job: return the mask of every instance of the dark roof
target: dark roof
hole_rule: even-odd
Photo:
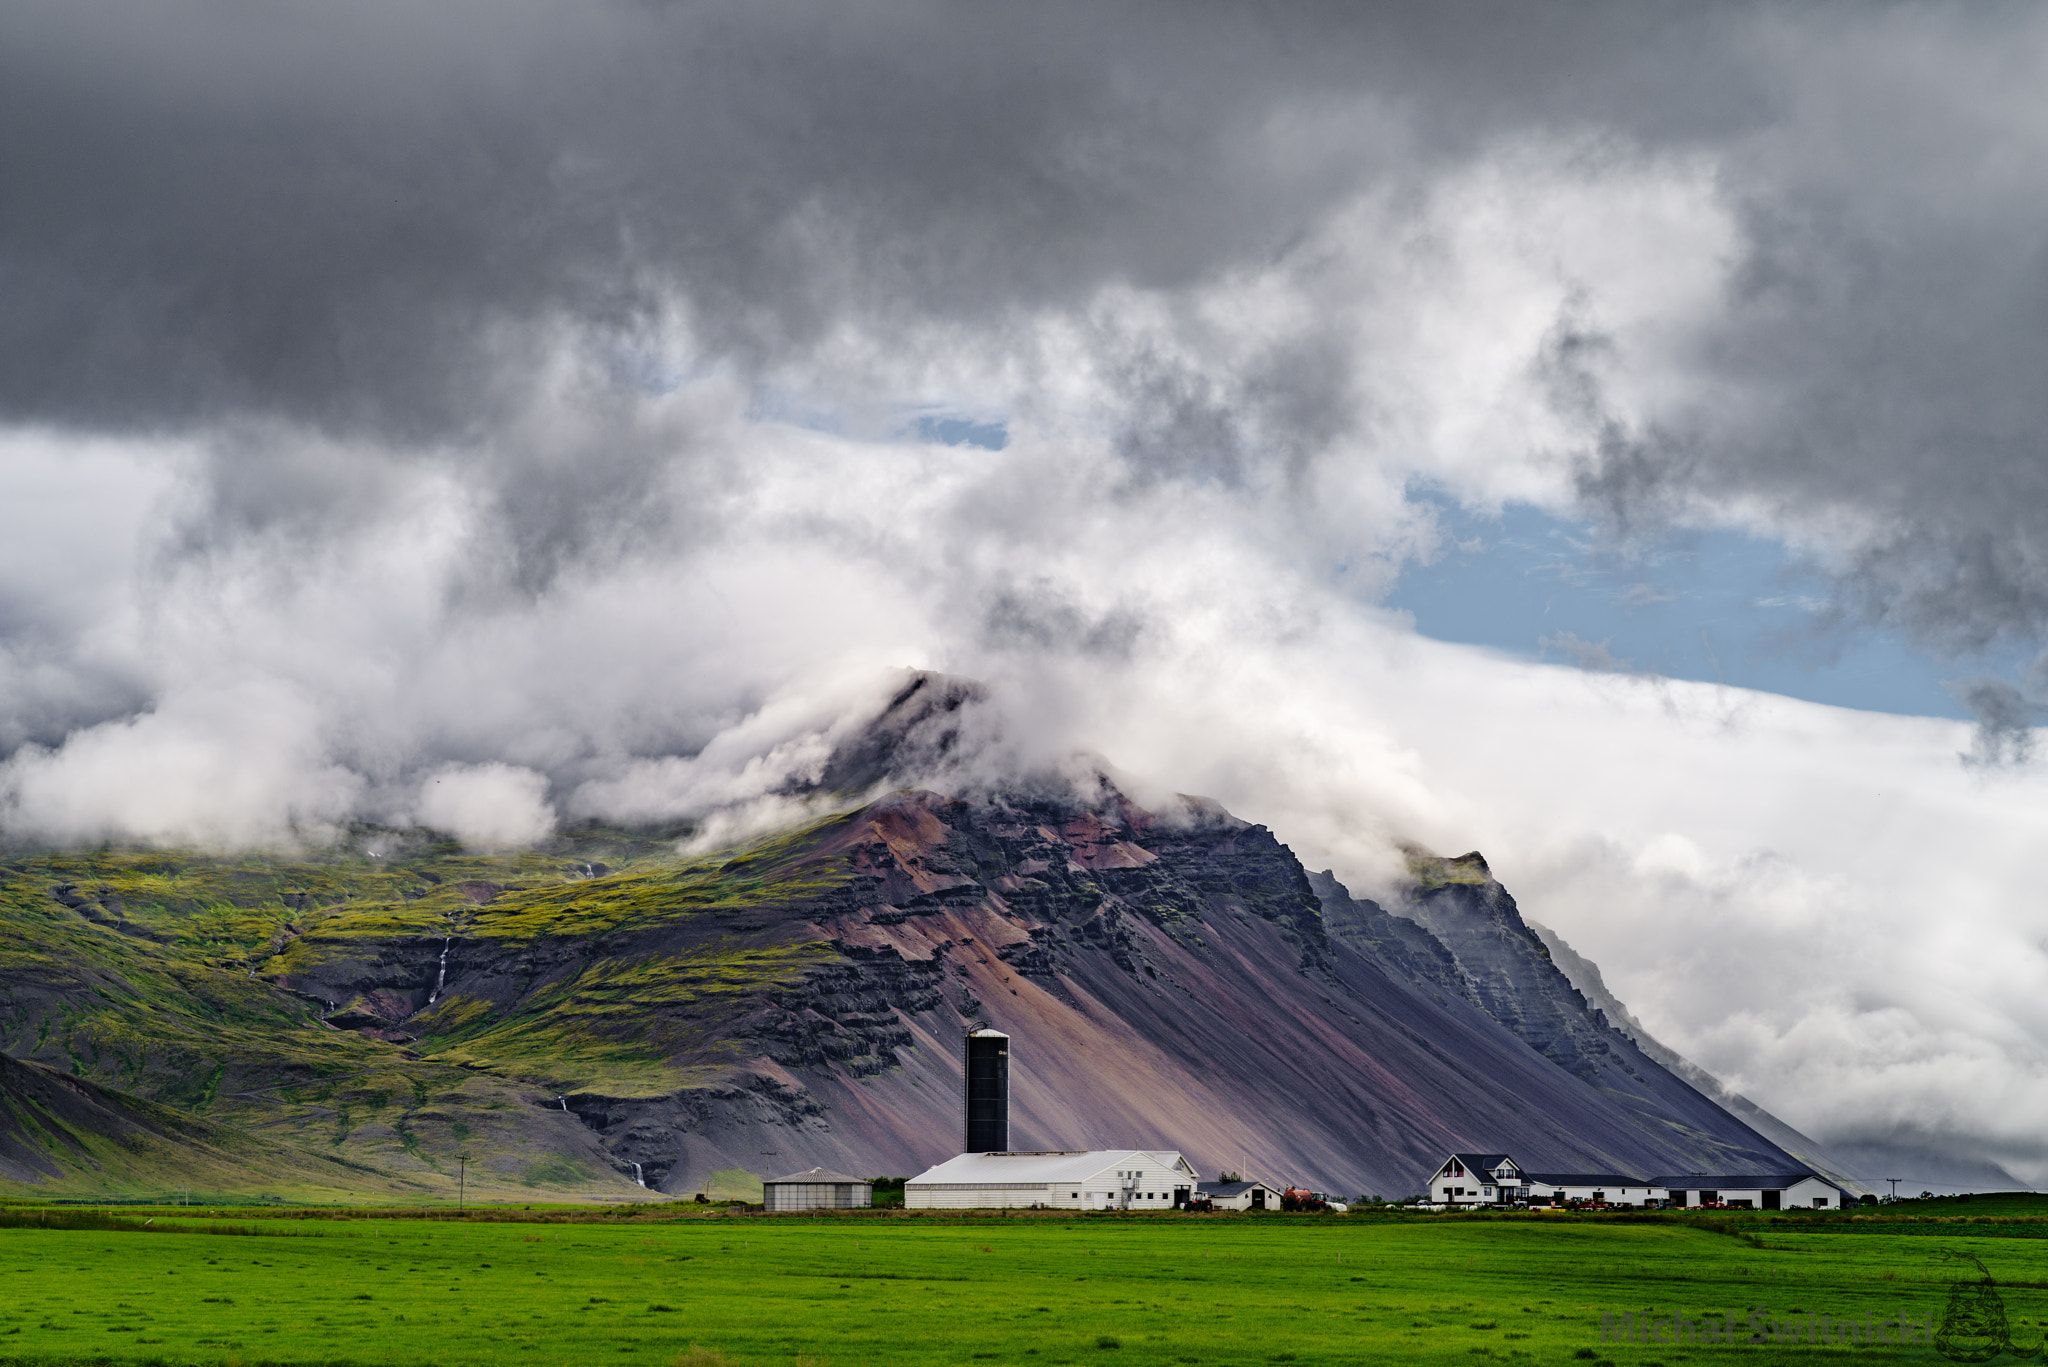
[[[1664,1186],[1664,1182],[1621,1174],[1565,1174],[1524,1172],[1524,1176],[1528,1181],[1560,1186],[1631,1187]]]
[[[1812,1172],[1801,1171],[1789,1174],[1739,1174],[1677,1175],[1658,1177],[1654,1183],[1670,1189],[1689,1190],[1782,1190],[1810,1178],[1842,1191],[1840,1184]]]
[[[1510,1155],[1502,1153],[1486,1154],[1453,1153],[1448,1157],[1462,1163],[1467,1169],[1488,1173],[1503,1163],[1512,1161]],[[1438,1171],[1443,1167],[1440,1163]]]
[[[821,1168],[814,1168],[806,1171],[785,1176],[765,1179],[763,1185],[790,1184],[867,1184],[869,1179],[856,1177]]]
[[[1264,1186],[1269,1190],[1278,1190],[1268,1184],[1255,1180],[1245,1180],[1234,1182],[1198,1182],[1196,1188],[1198,1194],[1213,1197],[1235,1197],[1254,1187]]]

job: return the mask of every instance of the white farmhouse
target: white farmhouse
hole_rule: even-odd
[[[1109,1150],[1102,1151],[994,1152],[961,1154],[907,1181],[904,1206],[913,1209],[958,1209],[1043,1206],[1048,1208],[1102,1210],[1184,1208],[1197,1184],[1194,1168],[1176,1151]]]
[[[1430,1178],[1429,1198],[1432,1203],[1451,1207],[1485,1205],[1511,1205],[1527,1199],[1522,1170],[1508,1155],[1458,1153],[1450,1156]]]
[[[1673,1175],[1656,1179],[1668,1189],[1672,1206],[1694,1207],[1715,1205],[1766,1210],[1840,1210],[1853,1202],[1842,1188],[1812,1173],[1804,1171],[1778,1175]]]

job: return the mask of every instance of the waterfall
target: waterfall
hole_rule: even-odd
[[[570,1113],[570,1108],[567,1107],[565,1096],[558,1095],[558,1102],[565,1113]]]
[[[444,938],[444,946],[439,957],[436,983],[430,996],[428,1005],[435,1004],[445,985],[446,964],[453,937]]]
[[[636,1184],[644,1189],[646,1184],[642,1175],[642,1165],[636,1162],[630,1164],[634,1168]]]

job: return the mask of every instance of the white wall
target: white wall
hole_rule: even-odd
[[[905,1189],[905,1208],[932,1209],[1022,1208],[1037,1204],[1060,1209],[1119,1208],[1120,1170],[1140,1173],[1129,1209],[1172,1209],[1175,1187],[1188,1187],[1191,1197],[1197,1179],[1173,1165],[1171,1155],[1164,1161],[1144,1154],[1117,1160],[1089,1177],[1062,1182],[995,1184],[954,1189],[937,1190],[912,1182]]]
[[[1828,1204],[1823,1208],[1831,1210],[1841,1209],[1845,1203],[1844,1196],[1837,1187],[1815,1178],[1807,1178],[1786,1189],[1783,1199],[1783,1207],[1787,1209],[1814,1209],[1813,1201],[1817,1198],[1824,1198]]]

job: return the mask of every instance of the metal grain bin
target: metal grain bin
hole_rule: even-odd
[[[1009,1101],[1009,1035],[990,1029],[968,1030],[965,1039],[965,1153],[1006,1152],[1009,1147],[1008,1105]]]

